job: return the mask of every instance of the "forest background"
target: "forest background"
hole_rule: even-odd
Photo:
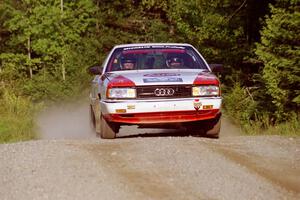
[[[220,63],[224,65],[224,72],[221,76],[225,115],[230,118],[248,134],[265,134],[300,135],[300,11],[300,0],[192,0],[188,1],[174,0],[13,0],[0,0],[0,142],[11,142],[38,138],[35,127],[35,116],[43,108],[51,103],[80,98],[88,87],[91,77],[86,72],[87,67],[96,63],[101,63],[108,52],[114,45],[128,43],[167,42],[180,42],[189,43],[197,48],[209,63]]]

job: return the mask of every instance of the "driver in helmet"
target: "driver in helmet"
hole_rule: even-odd
[[[183,66],[183,62],[182,58],[176,57],[169,57],[171,58],[167,59],[166,63],[168,67],[174,69],[178,69],[182,67]]]
[[[134,58],[123,58],[125,57],[121,58],[121,69],[124,70],[131,70],[135,69],[136,61],[136,59]]]

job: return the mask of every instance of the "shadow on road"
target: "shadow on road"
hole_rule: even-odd
[[[198,134],[192,134],[188,132],[184,129],[137,129],[139,128],[132,126],[128,126],[130,127],[122,127],[122,128],[119,134],[117,134],[117,139],[120,138],[120,139],[125,138],[136,138],[140,137],[144,138],[151,137],[201,137],[210,138],[205,135],[200,133]]]
[[[144,137],[142,138],[149,137],[187,137],[191,136],[191,135],[184,131],[177,132],[173,131],[175,132],[168,132],[162,131],[164,132],[156,133],[146,133],[148,132],[144,133],[128,135],[124,135],[118,136],[117,134],[117,138],[129,138]]]

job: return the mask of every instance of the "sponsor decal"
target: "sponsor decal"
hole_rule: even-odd
[[[127,105],[127,108],[128,110],[135,109],[135,105]]]
[[[134,47],[127,47],[123,49],[124,51],[127,50],[131,50],[140,49],[151,48],[151,46],[136,46]]]
[[[155,73],[151,74],[144,74],[145,77],[157,77],[172,76],[179,76],[182,74],[172,73]]]
[[[203,105],[203,109],[213,109],[213,105]]]
[[[199,100],[200,99],[195,99],[194,102],[194,107],[196,111],[197,109],[197,111],[201,108],[202,104]]]
[[[172,77],[154,77],[152,78],[145,78],[143,79],[144,83],[149,83],[164,82],[183,82],[182,78]]]
[[[126,47],[123,49],[124,51],[128,50],[143,49],[148,48],[146,49],[153,48],[162,48],[166,49],[164,48],[171,49],[185,49],[185,47],[181,46],[164,45],[157,45],[153,46],[147,45],[149,46],[138,46],[130,47]]]
[[[116,111],[115,109],[116,113],[126,113],[126,109],[116,109]]]

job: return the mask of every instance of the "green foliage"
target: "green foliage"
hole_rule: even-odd
[[[263,134],[271,134],[295,136],[300,136],[300,124],[299,117],[295,113],[291,113],[289,118],[290,119],[282,123],[275,123],[276,117],[272,111],[274,108],[274,106],[266,104],[269,100],[269,96],[262,95],[260,90],[255,90],[250,93],[249,88],[241,87],[240,83],[236,83],[232,89],[228,89],[224,95],[224,109],[229,117],[234,120],[235,123],[241,126],[241,127],[246,134],[254,135]]]
[[[241,87],[240,83],[236,83],[232,89],[228,91],[224,95],[224,108],[226,111],[226,113],[234,119],[235,119],[237,123],[242,125],[249,124],[249,121],[255,117],[256,115],[256,110],[257,104],[249,94],[246,88]]]
[[[6,15],[0,15],[5,20],[0,22],[1,27],[5,30],[4,40],[5,45],[0,44],[0,88],[3,94],[0,98],[1,105],[0,128],[1,132],[0,137],[0,141],[5,142],[30,139],[35,138],[34,127],[34,118],[36,111],[36,103],[43,101],[60,101],[76,94],[81,94],[88,83],[87,81],[82,84],[83,80],[89,80],[88,76],[85,71],[86,67],[95,63],[100,59],[96,47],[99,43],[94,33],[96,20],[94,17],[96,10],[95,5],[89,0],[72,1],[64,0],[63,10],[60,6],[60,1],[52,0],[44,0],[40,1],[26,0],[16,1],[4,0],[4,4],[1,3],[0,12]],[[16,110],[11,110],[12,105],[16,107]],[[2,32],[0,31],[2,41]]]
[[[20,80],[21,79],[24,77],[26,77],[26,68],[25,64],[27,60],[27,58],[26,56],[22,54],[2,53],[0,56],[1,64],[2,62],[1,69],[2,69],[0,75],[1,80],[6,82],[8,83]]]
[[[284,121],[290,119],[291,113],[300,112],[300,42],[300,12],[298,4],[288,3],[288,6],[283,8],[278,8],[272,7],[272,15],[266,19],[266,27],[263,28],[262,34],[261,43],[257,45],[256,53],[264,63],[263,78],[266,84],[266,91],[272,98],[272,103],[276,108],[275,113],[278,121]]]
[[[27,62],[29,66],[40,61],[39,65],[35,71],[44,70],[43,68],[52,73],[59,73],[58,68],[61,67],[61,72],[64,79],[66,69],[65,64],[67,62],[66,57],[73,51],[72,47],[80,45],[90,26],[94,24],[95,20],[93,16],[95,12],[95,8],[92,2],[87,0],[82,0],[76,3],[72,1],[64,3],[63,12],[57,1],[52,0],[52,1],[39,2],[35,1],[25,1],[21,1],[20,7],[14,7],[8,3],[11,18],[4,24],[12,34],[10,45],[20,47],[18,48],[13,48],[11,53],[19,54],[23,54],[28,57]],[[29,54],[35,56],[35,60]]]
[[[236,51],[236,49],[246,46],[243,40],[245,40],[241,22],[239,24],[239,18],[235,18],[231,19],[230,15],[234,12],[235,7],[237,3],[234,1],[210,1],[196,0],[191,2],[187,1],[170,1],[170,8],[168,12],[168,17],[175,25],[179,34],[183,36],[181,40],[194,44],[208,60],[210,62],[217,62],[231,64],[231,65],[236,64],[237,61],[242,59],[242,55],[238,55],[244,51]]]
[[[4,89],[5,90],[1,90],[0,107],[0,114],[1,112],[0,121],[0,143],[3,143],[21,141],[31,139],[35,139],[37,136],[34,131],[34,117],[36,112],[42,105],[33,105],[29,99],[17,96],[13,94],[9,91]]]
[[[175,41],[175,36],[170,33],[168,21],[167,23],[164,18],[165,15],[166,1],[140,1],[142,2],[135,1],[133,4],[131,0],[121,1],[104,1],[98,0],[97,3],[99,5],[98,18],[102,20],[97,22],[97,26],[98,35],[105,36],[101,38],[101,44],[103,53],[112,48],[114,45],[128,43],[136,43],[159,42],[170,42]]]

